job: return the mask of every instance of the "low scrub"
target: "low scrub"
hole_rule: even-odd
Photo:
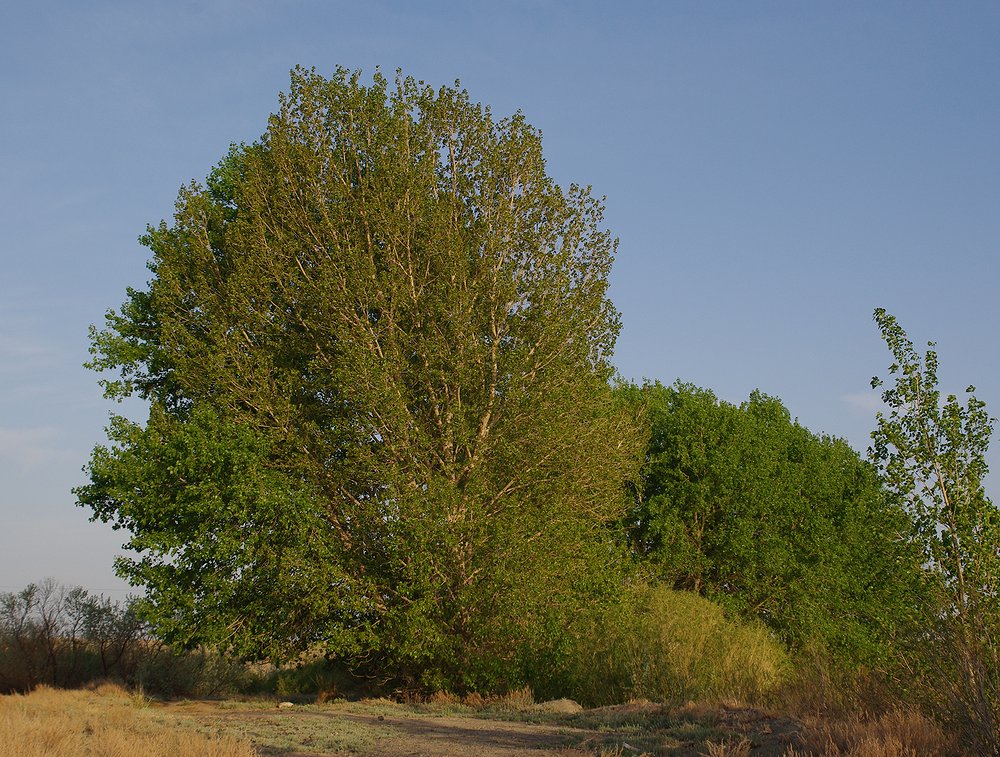
[[[693,700],[723,700],[762,701],[788,676],[790,665],[784,648],[761,624],[727,617],[721,607],[695,594],[667,589],[642,587],[627,593],[620,603],[584,614],[576,622],[563,670],[569,695],[589,707],[641,699],[670,703],[681,703]]]
[[[88,690],[66,691],[40,686],[28,695],[0,696],[0,757],[41,757],[45,755],[124,757],[139,755],[146,757],[258,757],[250,743],[228,736],[209,737],[158,718],[144,700],[115,685],[105,684]]]
[[[203,648],[179,653],[154,638],[131,600],[121,603],[91,595],[81,587],[70,588],[59,586],[50,580],[28,586],[20,592],[0,594],[0,694],[30,692],[38,686],[77,687],[96,680],[116,680],[149,693],[165,696],[224,696],[244,690],[254,684],[254,676],[244,665],[217,651]]]
[[[961,753],[954,739],[946,734],[939,725],[915,709],[898,709],[875,716],[859,714],[838,718],[805,718],[801,749],[789,751],[789,757],[810,755],[816,757],[929,757]]]

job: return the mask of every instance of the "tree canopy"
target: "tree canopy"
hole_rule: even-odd
[[[703,593],[746,615],[755,615],[795,646],[818,643],[839,660],[850,665],[877,663],[889,649],[885,643],[905,620],[918,585],[917,556],[909,541],[913,525],[897,500],[885,496],[876,471],[842,440],[814,434],[793,420],[781,401],[756,391],[740,406],[718,400],[711,391],[680,383],[668,388],[656,383],[624,390],[647,406],[652,424],[642,485],[630,518],[634,550],[656,577],[672,586]]]
[[[330,652],[378,662],[391,675],[459,686],[511,673],[518,646],[549,613],[570,608],[614,554],[607,528],[622,516],[624,483],[635,475],[640,442],[635,421],[608,388],[619,318],[605,291],[617,243],[602,225],[602,202],[581,186],[560,187],[546,174],[540,135],[520,114],[499,120],[457,87],[435,89],[399,74],[392,85],[378,73],[370,86],[342,68],[331,79],[298,68],[263,136],[251,145],[235,146],[204,183],[181,189],[173,220],[148,229],[152,279],[92,334],[93,368],[114,373],[104,383],[108,397],[139,396],[151,406],[145,425],[113,417],[107,446],[96,447],[77,499],[100,519],[127,530],[134,556],[118,561],[119,574],[148,590],[151,618],[168,638],[183,643],[214,642],[251,656],[285,656],[320,642]]]

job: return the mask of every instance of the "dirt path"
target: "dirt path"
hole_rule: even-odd
[[[604,753],[627,756],[645,754],[687,757],[706,754],[712,745],[732,745],[735,753],[766,756],[783,754],[796,740],[799,724],[790,718],[776,717],[751,708],[673,709],[651,703],[636,703],[574,713],[535,710],[485,715],[423,710],[382,700],[373,702],[261,707],[259,703],[180,702],[163,705],[163,717],[190,724],[207,733],[224,733],[249,740],[265,755],[287,757],[331,757],[351,754],[360,757],[514,757],[518,755],[546,755],[574,757]]]
[[[367,712],[370,707],[351,705],[299,706],[287,708],[220,708],[218,704],[207,702],[165,704],[164,716],[200,724],[200,730],[210,733],[226,733],[250,740],[265,754],[286,757],[329,757],[349,754],[364,757],[455,757],[469,755],[488,757],[510,757],[527,754],[583,755],[588,752],[572,749],[600,735],[595,731],[565,726],[473,717],[409,712],[403,708],[379,707]]]
[[[558,749],[563,752],[568,744],[579,744],[598,734],[586,731],[536,724],[450,716],[429,718],[409,717],[388,717],[378,720],[381,716],[342,714],[341,718],[388,728],[395,732],[365,753],[366,757],[449,757],[456,755],[481,755],[485,757],[510,757],[527,753],[543,753]]]

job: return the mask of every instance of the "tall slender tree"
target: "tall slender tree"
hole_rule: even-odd
[[[955,394],[943,398],[938,387],[938,358],[933,341],[921,357],[894,316],[879,307],[873,316],[894,360],[888,371],[892,381],[881,394],[887,412],[879,412],[870,455],[880,468],[887,486],[908,503],[918,528],[918,541],[930,579],[924,630],[920,650],[934,677],[926,689],[945,694],[944,704],[951,718],[963,726],[979,754],[1000,752],[1000,525],[1000,513],[984,492],[983,479],[988,470],[986,457],[995,422],[969,385],[964,404]],[[872,388],[885,386],[877,376],[872,379]]]

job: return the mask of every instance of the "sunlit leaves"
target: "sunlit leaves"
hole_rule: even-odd
[[[888,371],[892,383],[887,385],[875,377],[872,387],[885,386],[882,397],[888,411],[878,413],[878,425],[872,436],[871,458],[881,467],[886,484],[908,503],[920,527],[922,547],[927,565],[939,574],[952,589],[956,611],[964,613],[970,603],[996,594],[1000,568],[1000,534],[991,531],[997,513],[981,485],[988,469],[986,455],[994,424],[983,402],[974,396],[975,386],[967,386],[964,404],[955,394],[942,398],[938,386],[938,356],[931,341],[924,355],[919,355],[894,317],[878,308],[873,316],[895,360]]]
[[[366,87],[358,74],[340,69],[329,79],[299,68],[259,142],[234,147],[206,182],[181,189],[173,221],[150,228],[143,240],[153,253],[148,291],[136,291],[93,337],[93,368],[114,372],[105,387],[112,398],[136,394],[152,404],[146,427],[112,426],[112,447],[96,450],[80,499],[99,516],[130,531],[142,558],[121,563],[122,574],[150,588],[161,609],[162,626],[179,639],[230,642],[247,651],[294,653],[317,639],[341,639],[340,628],[386,667],[379,675],[431,676],[465,687],[481,675],[513,674],[517,650],[546,614],[571,609],[578,586],[592,584],[611,557],[608,532],[624,508],[623,485],[638,465],[637,428],[607,386],[619,315],[605,295],[616,242],[602,225],[602,204],[584,187],[559,187],[546,174],[539,133],[519,114],[499,120],[457,87],[435,89],[400,74],[392,84],[380,74]],[[289,621],[273,625],[259,608],[269,605]]]
[[[887,652],[882,641],[905,615],[914,584],[914,563],[907,541],[910,524],[904,513],[884,496],[874,471],[844,441],[813,434],[794,421],[779,400],[755,391],[740,407],[718,400],[711,391],[680,383],[668,388],[655,384],[629,389],[648,409],[652,425],[644,481],[632,518],[634,546],[646,566],[671,585],[704,593],[748,615],[756,615],[792,644],[821,643],[841,662],[871,664]]]

